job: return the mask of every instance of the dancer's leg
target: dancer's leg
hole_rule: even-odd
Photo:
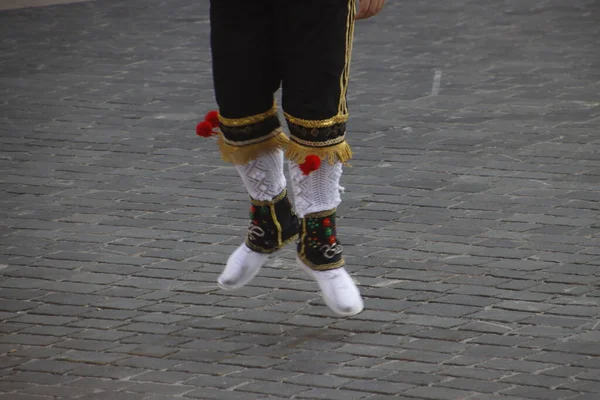
[[[297,236],[297,219],[291,210],[291,205],[287,197],[283,165],[283,149],[289,141],[282,131],[276,112],[273,95],[280,85],[281,73],[276,51],[276,41],[273,33],[277,27],[273,0],[211,0],[211,42],[213,61],[213,73],[216,99],[219,106],[220,149],[223,159],[234,164],[250,196],[251,204],[251,219],[246,240],[230,257],[217,283],[224,289],[231,290],[243,286],[253,278],[269,255]]]
[[[357,287],[343,267],[342,247],[337,237],[335,212],[341,201],[339,193],[342,164],[351,158],[351,152],[345,136],[348,113],[346,99],[355,10],[355,0],[289,0],[278,4],[278,30],[281,34],[278,46],[283,65],[283,105],[291,136],[286,155],[290,160],[290,172],[296,210],[300,218],[300,239],[298,245],[298,265],[317,281],[322,291],[326,303],[333,311],[341,315],[353,315],[363,310],[363,302]],[[310,155],[315,155],[323,160],[319,169],[305,176],[299,166]]]

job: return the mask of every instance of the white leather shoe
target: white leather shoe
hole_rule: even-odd
[[[238,289],[250,282],[254,278],[268,258],[269,254],[264,254],[253,251],[247,247],[245,243],[237,248],[230,256],[224,269],[217,281],[219,287],[224,290],[233,290]]]
[[[304,264],[301,260],[297,258],[297,262],[298,266],[314,279],[316,280],[321,290],[324,301],[332,311],[341,316],[350,316],[358,314],[363,310],[364,306],[363,300],[357,287],[351,277],[343,267],[331,270],[321,271],[313,270]]]

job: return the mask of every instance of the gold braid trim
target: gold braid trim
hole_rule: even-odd
[[[347,141],[343,140],[342,142],[332,146],[322,147],[310,147],[296,142],[292,139],[288,143],[285,155],[288,159],[298,164],[304,163],[307,156],[310,155],[315,155],[332,165],[338,162],[345,163],[352,158],[352,151]]]
[[[337,212],[337,207],[332,209],[323,211],[306,214],[304,217],[305,219],[308,218],[321,218],[328,217]]]
[[[297,255],[300,260],[308,267],[313,270],[318,271],[332,270],[335,269],[342,267],[345,263],[344,259],[343,258],[336,262],[330,263],[329,264],[317,265],[310,262],[305,255],[301,253]]]
[[[237,127],[257,123],[262,121],[277,114],[277,108],[276,104],[273,104],[272,108],[265,112],[258,114],[246,117],[238,118],[227,118],[219,114],[219,119],[220,123],[226,126],[231,127]]]
[[[347,113],[344,114],[340,112],[335,116],[331,118],[323,120],[309,120],[305,119],[297,118],[285,112],[284,111],[284,115],[287,120],[293,124],[308,128],[321,128],[333,126],[333,125],[346,122],[349,117]]]
[[[287,189],[284,189],[282,192],[270,201],[263,201],[254,199],[250,197],[251,204],[255,206],[269,206],[279,202],[280,201],[284,199],[287,195]]]
[[[271,135],[267,139],[254,143],[242,146],[239,146],[226,141],[222,134],[219,136],[218,143],[223,160],[237,165],[244,165],[262,155],[275,149],[285,149],[289,142],[289,138],[280,129],[278,131]]]

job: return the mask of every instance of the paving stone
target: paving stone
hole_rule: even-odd
[[[426,327],[432,327],[449,328],[458,326],[464,324],[464,320],[456,318],[450,318],[434,316],[420,315],[411,315],[406,317],[399,320],[404,324],[409,324],[421,326]]]
[[[337,329],[354,333],[376,333],[380,332],[386,328],[391,326],[389,322],[381,322],[349,320],[343,320],[343,321],[332,324],[331,327]]]
[[[60,355],[57,359],[79,363],[99,364],[100,365],[107,364],[111,364],[117,361],[126,357],[119,354],[98,352],[82,351],[70,351]]]
[[[30,313],[42,315],[59,316],[63,316],[72,317],[79,316],[90,311],[89,307],[83,306],[57,305],[46,305],[32,309]]]
[[[123,367],[116,367],[108,365],[104,366],[85,366],[77,369],[71,372],[71,374],[76,376],[83,377],[92,377],[112,379],[121,379],[130,378],[134,376],[139,375],[147,371],[143,369],[138,369]]]
[[[0,300],[0,311],[14,312],[27,310],[38,307],[40,303],[34,302],[23,301],[17,300]]]
[[[244,367],[211,363],[205,362],[193,361],[195,362],[188,362],[180,363],[176,366],[172,368],[173,371],[177,371],[188,372],[198,374],[225,375],[233,372],[237,372],[245,369]]]
[[[524,320],[531,317],[531,315],[527,313],[514,311],[509,311],[494,309],[486,310],[473,313],[470,317],[477,319],[490,321],[507,322],[507,323],[514,322],[518,322]]]
[[[498,303],[498,300],[493,298],[477,296],[459,295],[452,294],[444,296],[435,298],[434,302],[463,305],[467,306],[484,307],[497,303]]]
[[[39,385],[57,385],[64,384],[77,378],[73,377],[51,373],[39,372],[33,372],[25,371],[23,372],[18,372],[2,377],[2,382],[25,382],[30,383],[34,382]]]
[[[167,358],[175,360],[186,361],[214,362],[222,362],[227,359],[231,358],[231,355],[227,353],[213,351],[193,350],[181,350],[176,353],[170,354]],[[241,360],[239,360],[239,364],[234,364],[232,365],[244,366],[246,365],[251,366],[252,361],[253,357],[248,357],[251,359],[245,363]],[[145,355],[144,353],[139,355]]]
[[[571,318],[555,316],[547,315],[535,315],[530,318],[521,320],[519,322],[530,325],[540,325],[556,327],[577,328],[583,326],[592,322],[593,321],[589,319],[577,318]]]
[[[384,346],[388,346],[392,347],[398,345],[403,339],[394,335],[373,334],[365,333],[360,333],[349,337],[345,341],[352,343],[359,343],[369,345]]]
[[[402,394],[410,398],[411,396],[419,398],[442,400],[451,399],[462,399],[469,395],[470,391],[446,388],[422,387],[418,387],[420,388],[409,389]]]
[[[472,391],[482,393],[494,393],[502,391],[512,387],[512,385],[508,384],[492,382],[481,380],[465,378],[458,378],[448,381],[446,381],[435,384],[441,387],[446,387],[455,389]]]
[[[580,360],[573,362],[573,365],[581,367],[595,368],[598,366],[598,362],[600,361],[597,357],[587,357],[586,359]]]
[[[25,389],[21,392],[23,393],[40,396],[44,396],[44,398],[62,398],[66,399],[75,398],[79,398],[90,395],[94,392],[94,389],[86,389],[63,386],[62,387],[44,385],[42,386],[36,386]]]
[[[291,361],[319,362],[324,362],[339,365],[346,363],[352,360],[356,360],[358,356],[354,355],[335,352],[331,352],[325,353],[321,351],[313,351],[307,350],[302,352],[293,352],[286,357]],[[277,352],[276,355],[279,356],[280,352]],[[270,354],[274,353],[271,350],[269,353]]]
[[[474,343],[487,345],[491,345],[511,347],[522,345],[530,340],[530,338],[526,337],[511,336],[499,335],[486,334],[475,338],[469,341],[469,343]]]
[[[265,394],[243,392],[237,391],[231,391],[220,389],[203,388],[190,392],[186,393],[185,397],[194,398],[206,399],[215,400],[256,400],[265,398]]]
[[[89,328],[93,330],[98,329],[112,329],[129,324],[126,322],[115,320],[106,319],[86,318],[87,319],[82,319],[69,323],[69,326],[80,328]],[[103,340],[103,337],[90,337],[84,336],[84,338],[94,339],[99,340]],[[115,335],[112,332],[111,335]]]
[[[75,369],[79,367],[77,363],[65,361],[51,360],[34,360],[28,363],[19,365],[16,369],[25,371],[40,372],[55,373],[62,374]]]
[[[571,342],[559,343],[551,347],[551,351],[552,350],[568,353],[583,354],[593,356],[598,356],[600,352],[600,349],[595,346],[590,346],[590,344],[586,342],[582,342],[570,341]]]
[[[529,386],[524,387],[519,387],[508,390],[504,392],[505,394],[518,397],[522,397],[530,399],[562,399],[572,397],[578,393],[576,392],[566,390],[556,389],[550,390],[552,389],[541,388]]]
[[[239,389],[241,391],[253,393],[276,395],[281,395],[287,398],[298,394],[307,390],[307,387],[303,386],[296,385],[289,383],[258,382],[241,386]]]
[[[153,371],[137,376],[131,379],[137,381],[172,384],[190,380],[196,376],[190,373],[171,371]]]
[[[576,375],[585,373],[587,370],[581,367],[567,366],[563,366],[557,367],[541,371],[540,374],[552,376],[563,377],[567,378],[571,377],[575,377]]]
[[[0,368],[2,369],[14,367],[23,364],[24,360],[19,357],[14,356],[12,357],[4,356],[0,356]]]
[[[131,344],[128,344],[111,349],[111,352],[120,353],[130,355],[140,356],[155,357],[164,357],[168,356],[173,355],[178,352],[178,349],[174,347],[162,346],[156,344],[152,343],[146,344],[139,344],[135,343]],[[126,340],[130,340],[133,338],[129,338]]]
[[[125,299],[120,299],[115,299],[105,300],[96,304],[96,306],[106,309],[129,310],[134,310],[154,304],[154,302],[150,301],[143,300]]]
[[[555,352],[544,352],[528,357],[528,360],[547,363],[560,364],[575,364],[583,361],[584,363],[587,358],[587,355],[573,353]]]
[[[243,324],[239,322],[215,319],[201,318],[186,321],[187,325],[192,326],[192,328],[177,332],[177,336],[184,338],[188,338],[189,342],[193,339],[198,339],[215,340],[224,339],[232,337],[240,337],[237,333],[219,330]],[[203,328],[201,329],[194,328],[197,326]]]
[[[56,325],[58,326],[65,325],[73,321],[77,321],[77,318],[71,317],[63,317],[52,315],[43,315],[27,314],[23,314],[19,316],[10,320],[12,322],[22,322],[27,324],[44,325]]]
[[[345,345],[336,349],[335,352],[347,353],[351,355],[355,355],[369,357],[384,357],[390,353],[390,349],[386,347],[376,346],[369,346],[353,344],[351,345]]]
[[[2,387],[1,392],[4,393],[12,392],[17,391],[24,391],[33,386],[33,384],[28,384],[12,382],[2,382]]]
[[[111,341],[117,341],[125,338],[130,337],[135,335],[135,333],[116,331],[117,330],[99,329],[87,329],[83,330],[80,330],[76,333],[72,335],[73,338],[82,339],[98,340]],[[108,321],[110,327],[113,321]]]
[[[236,365],[239,366],[256,367],[260,366],[265,367],[271,367],[275,365],[283,363],[285,361],[267,357],[261,356],[234,356],[232,357],[227,357],[223,362],[226,364]]]
[[[597,394],[587,393],[588,394],[583,394],[576,396],[571,399],[575,400],[594,400],[597,396]]]
[[[444,370],[439,373],[450,376],[484,380],[496,380],[512,372],[505,372],[491,369],[487,369],[476,367],[470,367],[456,366]]]
[[[495,369],[502,370],[508,370],[527,373],[532,373],[541,371],[552,367],[552,364],[547,364],[535,362],[521,360],[499,359],[494,359],[481,364],[480,363],[480,367],[485,368]]]
[[[395,395],[396,396],[383,395],[374,395],[367,398],[370,400],[407,400],[410,398],[408,397],[401,396]]]
[[[553,377],[544,375],[524,374],[517,374],[515,375],[507,377],[501,380],[503,382],[521,385],[532,386],[553,389],[564,384],[565,380],[561,378]]]
[[[180,395],[186,392],[189,392],[195,388],[191,386],[177,385],[160,384],[154,383],[137,383],[139,384],[134,384],[128,387],[127,390],[136,393],[141,393],[155,395],[155,394],[162,395]]]
[[[105,391],[104,392],[100,392],[88,395],[87,398],[91,400],[107,400],[111,399],[118,400],[141,400],[148,396],[144,394],[129,392]]]
[[[403,392],[408,389],[415,386],[404,383],[394,382],[389,381],[369,380],[365,380],[355,379],[341,386],[343,389],[350,390],[361,391],[370,393],[391,394],[397,394]]]
[[[55,346],[68,349],[88,351],[101,351],[111,349],[117,346],[117,344],[112,342],[102,341],[98,340],[76,339],[63,341]]]
[[[169,325],[157,323],[143,323],[134,323],[120,327],[119,329],[124,331],[128,331],[140,333],[159,334],[169,334],[185,329],[181,326],[175,325]]]
[[[436,352],[445,353],[459,353],[470,347],[468,345],[456,343],[452,343],[447,341],[439,340],[419,339],[416,340],[400,344],[401,348]]]
[[[301,393],[297,395],[298,398],[319,399],[330,399],[334,400],[341,399],[361,399],[365,398],[365,393],[347,390],[335,390],[324,388],[317,388]]]
[[[63,339],[58,337],[35,335],[15,334],[13,335],[6,335],[0,338],[0,343],[4,343],[8,344],[17,345],[43,346],[57,343],[62,341]]]
[[[453,355],[446,353],[430,351],[416,350],[405,350],[394,354],[389,355],[388,358],[393,359],[398,359],[408,361],[414,361],[428,363],[442,363],[449,360],[453,358]]]
[[[295,252],[292,244],[272,258],[248,287],[226,294],[214,284],[228,255],[245,235],[248,201],[235,168],[222,162],[215,146],[194,136],[193,127],[215,105],[210,62],[208,1],[124,2],[78,3],[0,11],[0,24],[7,39],[0,42],[1,99],[0,104],[0,289],[0,395],[7,399],[66,398],[148,400],[187,399],[435,399],[506,400],[567,398],[581,400],[597,397],[598,359],[599,238],[600,160],[597,55],[589,50],[600,34],[594,2],[574,0],[566,6],[557,0],[501,3],[388,2],[379,16],[356,24],[349,105],[348,139],[354,149],[353,168],[345,168],[342,183],[346,189],[339,210],[340,234],[345,237],[346,261],[365,298],[365,312],[351,318],[337,318],[326,308],[314,283],[293,268]],[[136,15],[123,25],[123,15]]]
[[[284,378],[285,381],[299,385],[303,385],[312,388],[316,387],[329,388],[337,388],[341,387],[345,383],[353,381],[348,378],[339,377],[330,375],[316,374],[310,374],[304,373],[302,374],[290,374],[293,376],[288,378]],[[243,373],[238,375],[244,375]]]
[[[76,333],[81,331],[81,329],[67,327],[55,326],[37,326],[35,327],[27,328],[19,331],[23,334],[42,335],[60,337],[76,334]]]
[[[382,379],[386,376],[391,375],[391,371],[378,368],[372,368],[350,367],[337,367],[327,370],[333,375],[347,378],[358,379]]]
[[[16,394],[12,393],[10,394],[0,394],[0,399],[5,400],[40,400],[49,399],[49,397],[45,396],[32,395],[28,394]]]
[[[127,387],[131,385],[131,382],[121,381],[111,380],[113,379],[93,378],[87,377],[85,378],[77,378],[67,383],[66,383],[65,387],[70,388],[81,388],[88,389],[94,391],[98,391],[113,390],[117,391]]]

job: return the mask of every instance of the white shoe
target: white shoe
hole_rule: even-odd
[[[298,266],[314,279],[316,280],[322,292],[323,298],[328,307],[337,314],[343,316],[350,316],[358,314],[363,310],[364,306],[363,300],[357,287],[351,277],[343,267],[331,270],[321,271],[314,270],[305,265],[301,260],[297,258],[297,262]]]
[[[264,254],[253,251],[247,247],[245,243],[237,248],[230,256],[224,269],[217,281],[219,287],[224,290],[233,290],[238,289],[250,282],[254,278],[268,258],[269,254]]]

